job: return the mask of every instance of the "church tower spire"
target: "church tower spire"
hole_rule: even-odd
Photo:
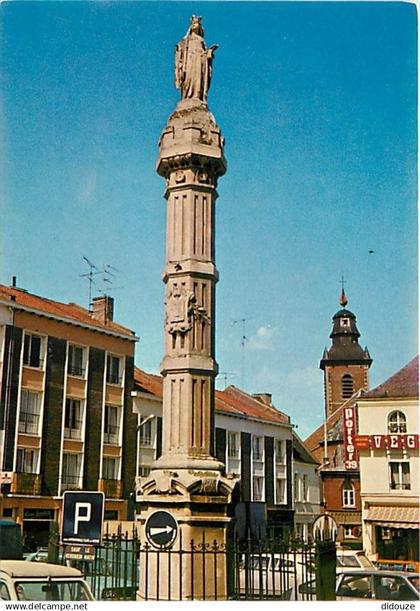
[[[319,366],[324,372],[325,413],[327,417],[332,413],[347,399],[360,389],[369,390],[368,373],[372,360],[367,348],[362,348],[358,342],[360,335],[356,323],[356,316],[346,308],[348,300],[343,286],[339,301],[341,308],[333,317],[333,327],[330,336],[332,343],[331,347],[325,350]]]

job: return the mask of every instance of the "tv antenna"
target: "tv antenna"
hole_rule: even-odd
[[[92,285],[95,284],[94,280],[94,276],[99,275],[97,274],[102,274],[102,271],[98,269],[98,267],[93,263],[85,256],[83,256],[83,260],[86,262],[89,267],[89,272],[84,274],[80,274],[79,277],[87,278],[89,285],[89,295],[88,308],[90,312],[92,309]]]
[[[246,322],[255,317],[242,317],[244,318],[237,319],[232,321],[232,325],[241,324],[242,329],[241,346],[241,388],[244,389],[244,380],[245,358],[245,345],[249,340],[246,334]]]
[[[223,380],[224,384],[224,389],[222,390],[226,389],[228,380],[228,378],[231,378],[236,377],[237,374],[233,372],[219,372],[218,376]]]
[[[123,287],[117,287],[113,285],[115,279],[120,270],[109,264],[104,264],[101,271],[102,277],[102,287],[97,290],[105,296],[109,295],[111,291],[112,292]]]
[[[99,293],[101,293],[105,296],[109,295],[110,292],[122,287],[117,287],[113,286],[114,279],[119,272],[119,270],[110,264],[104,264],[101,269],[85,256],[82,257],[89,267],[89,272],[80,275],[80,277],[87,278],[89,285],[89,303],[88,308],[91,313],[92,311],[92,287],[97,284],[94,277],[99,276],[101,283],[101,287],[97,289]]]

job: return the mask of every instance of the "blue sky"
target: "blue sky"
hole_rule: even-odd
[[[174,45],[185,35],[191,14],[202,15],[208,45],[219,43],[208,104],[225,136],[228,172],[218,183],[216,261],[221,277],[217,289],[217,358],[221,371],[230,373],[228,381],[250,392],[271,392],[276,405],[290,414],[303,438],[322,420],[323,382],[319,361],[331,329],[331,317],[339,307],[340,277],[344,273],[350,308],[357,316],[362,346],[367,345],[372,357],[371,386],[376,386],[411,359],[417,350],[417,54],[416,7],[408,3],[380,2],[96,2],[76,2],[4,2],[0,4],[1,65],[0,78],[1,205],[0,248],[0,282],[8,285],[15,274],[19,285],[37,294],[88,306],[85,255],[99,267],[107,263],[120,270],[114,282],[115,318],[138,333],[137,365],[157,373],[162,356],[163,286],[165,223],[164,182],[155,172],[158,138],[179,97],[173,82]],[[232,323],[245,317],[246,348],[241,349],[242,325]]]

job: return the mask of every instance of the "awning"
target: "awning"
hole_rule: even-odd
[[[338,525],[357,525],[361,526],[362,523],[361,512],[352,511],[350,512],[341,512],[329,511],[328,513],[335,519]]]
[[[364,520],[373,522],[381,526],[393,528],[418,529],[419,527],[419,507],[415,506],[391,506],[373,505],[368,508],[368,513]]]

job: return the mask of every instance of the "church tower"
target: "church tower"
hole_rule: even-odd
[[[320,362],[320,367],[324,372],[325,413],[327,417],[335,411],[344,401],[348,399],[357,391],[361,389],[368,390],[368,373],[372,360],[367,348],[363,349],[358,342],[360,335],[356,325],[356,316],[346,308],[348,301],[343,287],[340,298],[340,303],[342,307],[333,317],[333,328],[331,333],[332,345],[329,349],[325,348],[323,356]]]

